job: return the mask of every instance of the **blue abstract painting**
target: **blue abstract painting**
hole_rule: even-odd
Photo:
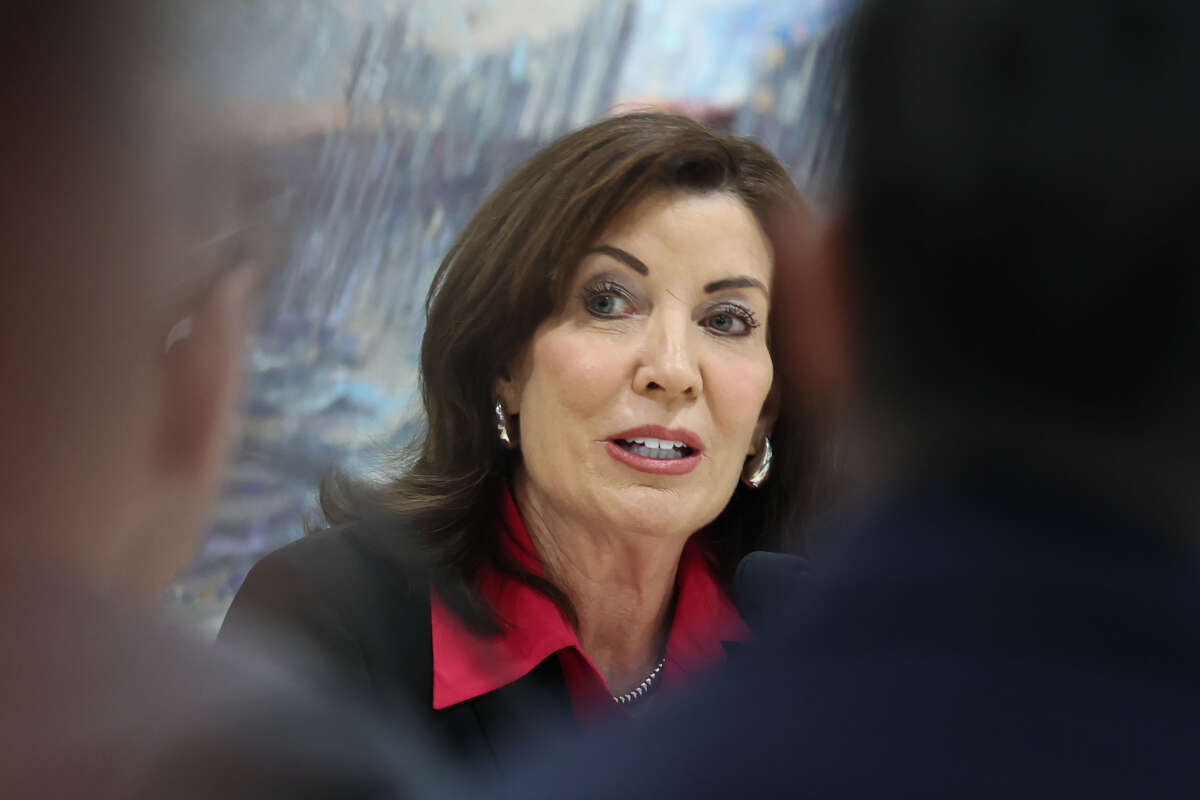
[[[637,3],[602,0],[327,0],[195,4],[190,28],[206,42],[211,80],[235,87],[228,113],[254,119],[262,131],[261,159],[281,185],[272,211],[287,232],[284,262],[263,303],[249,351],[242,437],[204,549],[167,598],[172,615],[211,634],[251,565],[263,554],[302,535],[321,475],[334,464],[369,473],[379,456],[407,440],[417,419],[416,356],[423,329],[422,304],[432,273],[455,235],[491,187],[541,145],[565,132],[628,107],[669,107],[758,139],[776,152],[818,205],[834,186],[841,138],[839,55],[848,0],[643,0]]]

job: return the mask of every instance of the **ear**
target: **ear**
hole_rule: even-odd
[[[776,380],[772,385],[764,404],[754,430],[747,456],[756,456],[765,438],[770,435],[779,416],[781,399],[780,383]]]
[[[154,483],[154,502],[142,503],[140,520],[126,541],[122,574],[146,589],[159,590],[189,558],[220,486],[234,434],[237,402],[241,391],[242,347],[247,332],[254,275],[245,268],[223,275],[186,318],[189,324],[177,325],[167,337],[160,425],[153,444],[155,457],[149,477]]]
[[[494,386],[494,394],[500,401],[506,414],[511,415],[519,413],[519,405],[520,399],[513,382],[511,378],[501,377],[496,379]]]
[[[527,374],[526,356],[523,354],[511,363],[506,365],[500,376],[496,378],[493,390],[495,395],[502,402],[505,413],[511,417],[520,414],[522,396]]]
[[[232,438],[242,380],[242,352],[248,330],[254,274],[250,268],[240,268],[222,276],[194,309],[186,337],[170,347],[167,354],[167,383],[163,462],[168,473],[204,484],[215,484],[219,479]]]

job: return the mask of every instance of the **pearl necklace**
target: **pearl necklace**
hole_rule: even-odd
[[[638,686],[626,693],[612,696],[615,703],[619,705],[626,705],[637,701],[647,694],[659,675],[665,664],[665,655],[647,676]]]

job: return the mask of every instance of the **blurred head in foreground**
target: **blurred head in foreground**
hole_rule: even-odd
[[[239,381],[239,351],[246,323],[251,272],[229,254],[239,204],[229,149],[179,92],[178,69],[164,26],[148,3],[78,4],[52,2],[6,5],[0,30],[0,94],[5,112],[0,159],[7,186],[0,201],[0,305],[0,506],[4,507],[3,557],[26,559],[98,584],[150,597],[189,556],[224,465]]]
[[[861,11],[850,62],[848,173],[840,226],[827,243],[855,319],[855,366],[868,438],[879,444],[873,462],[894,470],[984,453],[1076,477],[1101,489],[1116,488],[1170,514],[1195,517],[1200,444],[1200,280],[1195,245],[1194,198],[1200,182],[1200,118],[1195,109],[1195,87],[1200,84],[1200,7],[1183,3],[1060,2],[918,0],[913,3],[866,2]],[[794,333],[810,335],[812,324],[799,320]],[[795,293],[805,284],[796,277],[783,290]]]
[[[263,263],[258,232],[247,234],[239,139],[213,129],[189,85],[185,51],[149,3],[42,3],[8,6],[0,19],[0,92],[6,120],[0,131],[0,161],[7,184],[0,203],[0,508],[0,624],[6,635],[0,658],[0,784],[5,798],[409,797],[408,787],[436,772],[437,759],[414,740],[397,742],[357,710],[351,697],[304,691],[290,669],[269,669],[253,654],[217,652],[160,628],[143,608],[188,556],[217,487],[230,441],[252,282],[251,261]]]

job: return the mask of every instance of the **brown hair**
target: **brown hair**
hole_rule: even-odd
[[[382,485],[358,484],[337,473],[322,485],[321,506],[330,524],[354,520],[400,518],[415,521],[418,533],[416,550],[429,560],[440,595],[477,632],[497,631],[498,617],[476,590],[478,571],[488,563],[547,593],[571,619],[575,613],[563,593],[545,579],[524,572],[505,558],[496,535],[501,496],[520,456],[499,442],[494,415],[494,382],[526,346],[537,326],[555,311],[587,250],[622,211],[652,191],[729,192],[742,199],[767,231],[777,210],[805,207],[786,171],[768,151],[747,139],[714,133],[687,117],[658,113],[639,113],[607,119],[560,138],[533,156],[491,193],[455,241],[437,271],[426,302],[427,323],[420,355],[421,390],[427,425],[401,459],[396,476]],[[719,568],[727,578],[744,553],[776,546],[796,502],[804,493],[809,465],[804,445],[790,441],[786,412],[772,433],[776,454],[771,478],[757,492],[740,485],[728,505],[706,531]]]

